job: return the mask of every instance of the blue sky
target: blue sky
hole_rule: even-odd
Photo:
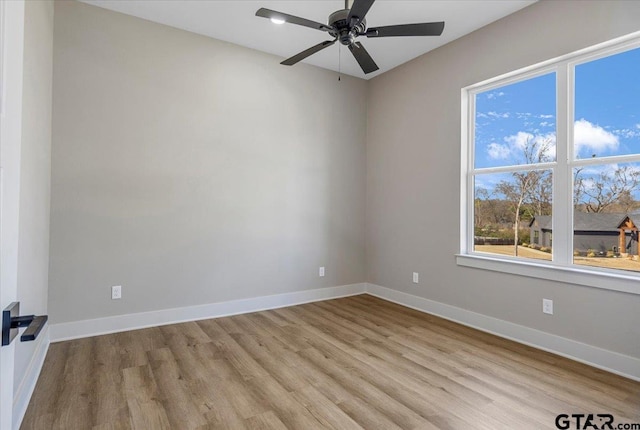
[[[583,158],[640,153],[640,48],[577,66],[575,72],[575,109],[574,138],[577,158]],[[555,158],[556,109],[555,94],[555,73],[545,75],[478,94],[476,98],[476,143],[475,164],[476,168],[521,164],[523,144],[531,140],[551,143],[550,157]]]

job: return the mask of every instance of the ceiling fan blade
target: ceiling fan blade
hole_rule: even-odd
[[[404,36],[438,36],[442,34],[445,23],[443,22],[435,22],[431,23],[407,24],[369,28],[365,34],[368,37],[381,37]]]
[[[323,31],[332,31],[333,28],[324,24],[303,18],[272,10],[264,8],[261,8],[256,12],[256,16],[271,19],[279,19],[289,23],[295,24],[311,28]]]
[[[358,18],[358,23],[362,21],[371,7],[375,0],[354,0],[348,16],[347,22],[350,22],[352,18]]]
[[[358,42],[355,42],[349,45],[349,49],[360,66],[365,74],[373,72],[379,69],[379,68],[362,44]]]
[[[326,41],[322,42],[295,55],[281,62],[280,64],[285,65],[291,66],[313,54],[334,44],[337,39],[331,41]]]

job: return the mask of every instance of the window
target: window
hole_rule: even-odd
[[[463,89],[461,254],[457,257],[459,264],[525,274],[601,287],[603,278],[620,280],[610,288],[640,293],[640,247],[637,242],[640,225],[640,78],[640,36],[636,34],[615,41]],[[563,271],[565,278],[558,279],[557,270]]]
[[[551,168],[556,160],[556,72],[551,72],[475,93],[475,111],[473,149],[474,156],[472,174],[474,185],[474,232],[473,251],[477,252],[533,259],[551,260],[550,249],[539,244],[541,222],[531,223],[542,217],[551,220],[553,172]]]
[[[573,160],[572,164],[574,221],[573,264],[640,272],[639,252],[636,223],[640,224],[640,81],[640,47],[593,60],[576,63],[574,70]]]

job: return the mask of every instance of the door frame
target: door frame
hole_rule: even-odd
[[[17,271],[20,180],[20,166],[22,122],[23,59],[24,39],[24,17],[25,5],[24,0],[3,1],[0,4],[0,308],[4,308],[17,299]],[[14,362],[16,339],[10,346],[0,347],[0,429],[10,429],[18,427],[14,413]]]

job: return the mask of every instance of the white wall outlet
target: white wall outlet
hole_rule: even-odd
[[[543,302],[542,309],[543,313],[553,315],[553,300],[549,299],[544,299],[543,297]]]
[[[123,298],[122,297],[122,286],[112,286],[111,289],[111,298],[114,300]]]
[[[324,277],[325,275],[325,267],[319,267],[319,277]]]
[[[418,284],[419,282],[419,273],[417,272],[413,272],[413,283]]]

